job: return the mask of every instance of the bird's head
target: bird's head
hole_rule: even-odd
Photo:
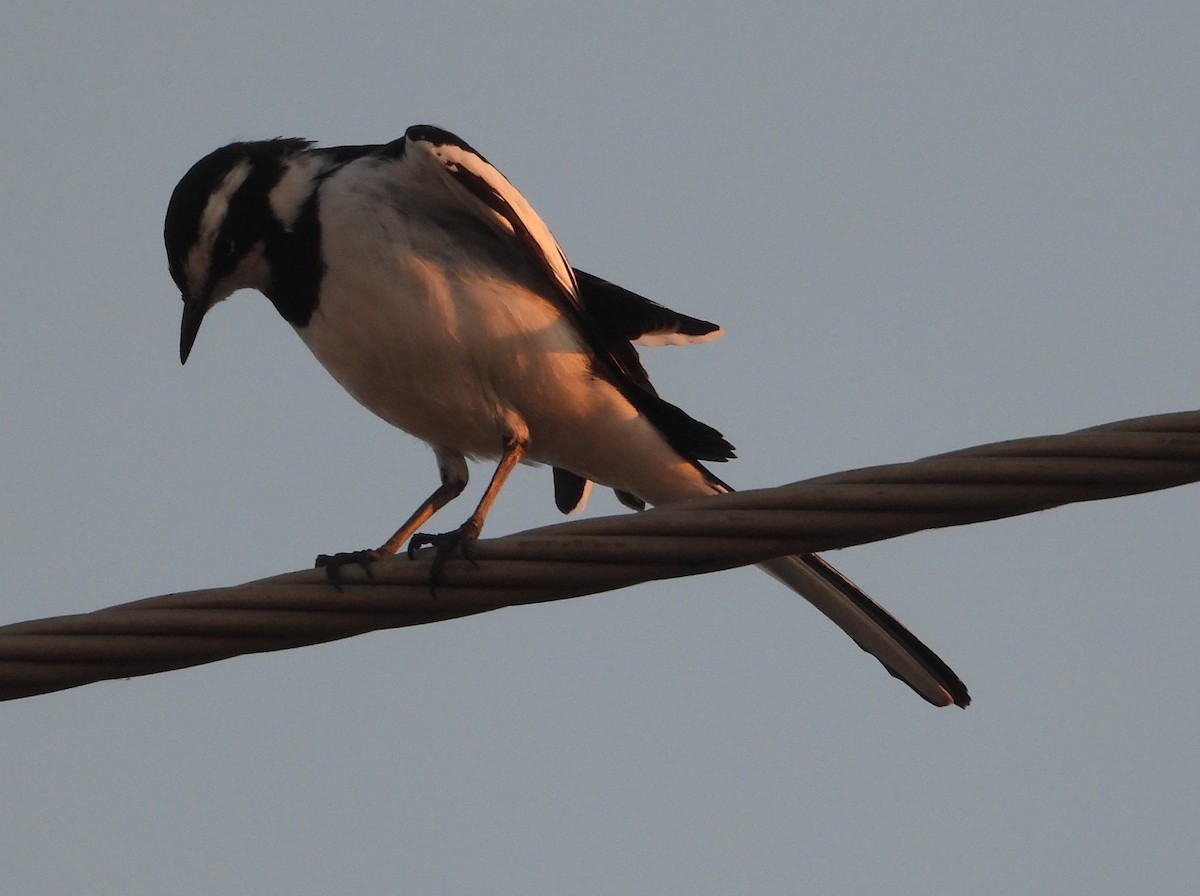
[[[264,250],[267,242],[282,226],[277,192],[291,161],[309,147],[309,141],[282,138],[268,141],[234,143],[212,152],[193,165],[175,188],[168,207],[163,231],[170,273],[178,287],[184,304],[179,357],[185,363],[206,312],[214,305],[241,288],[268,289],[271,275]]]

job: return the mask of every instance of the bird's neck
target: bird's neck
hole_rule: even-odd
[[[266,196],[275,224],[264,237],[262,251],[268,276],[266,282],[254,285],[269,298],[284,319],[298,328],[306,326],[318,302],[320,286],[324,271],[321,248],[321,231],[318,213],[320,184],[324,166],[311,156],[301,156],[287,165],[283,174]]]

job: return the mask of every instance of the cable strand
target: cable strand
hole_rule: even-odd
[[[22,622],[0,627],[0,701],[32,696],[103,680],[139,676],[243,655],[321,643],[383,629],[437,622],[502,608],[601,593],[642,582],[692,575],[756,563],[787,554],[818,552],[872,542],[924,530],[1004,518],[1076,502],[1103,499],[1174,487],[1200,480],[1200,410],[1128,420],[1066,434],[992,443],[911,462],[853,470],[769,489],[732,492],[633,514],[572,521],[475,543],[471,561],[452,559],[445,564],[435,599],[429,591],[430,551],[380,561],[365,571],[347,568],[339,591],[317,569],[292,572],[237,586],[158,596],[87,613]]]

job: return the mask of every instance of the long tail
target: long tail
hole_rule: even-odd
[[[804,597],[852,638],[862,649],[875,657],[892,675],[906,684],[927,701],[937,706],[956,705],[964,708],[971,702],[967,688],[954,672],[935,653],[853,583],[818,555],[806,554],[781,557],[759,564],[760,568]]]
[[[929,648],[852,582],[816,554],[804,554],[776,558],[758,565],[765,571],[805,598],[849,635],[862,649],[875,657],[892,675],[906,684],[927,701],[937,706],[958,705],[965,708],[970,702],[968,690],[955,673]],[[698,495],[720,493],[733,490],[698,461],[683,455],[699,475],[678,476],[670,482],[646,479],[636,493],[618,490],[617,495],[623,503],[641,510],[645,503],[666,504]],[[567,512],[578,509],[587,498],[589,482],[585,477],[561,468],[554,468],[555,499],[560,510]]]

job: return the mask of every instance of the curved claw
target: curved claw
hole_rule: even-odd
[[[436,587],[441,577],[442,570],[447,559],[457,550],[464,559],[473,562],[470,553],[470,544],[478,539],[481,527],[471,519],[458,528],[444,533],[415,533],[407,546],[408,555],[411,559],[417,550],[425,546],[431,546],[436,550],[430,569],[430,591],[436,598]]]
[[[342,582],[341,569],[348,565],[356,565],[361,567],[370,577],[371,573],[370,565],[380,558],[380,553],[372,548],[358,551],[341,552],[330,555],[324,554],[319,555],[315,561],[315,568],[323,568],[329,581],[340,591]]]
[[[453,552],[456,548],[460,549],[464,557],[467,557],[469,541],[474,540],[465,536],[461,528],[443,533],[415,533],[409,543],[408,552],[410,558],[414,556],[416,551],[427,546],[433,546],[439,556],[448,555]]]

